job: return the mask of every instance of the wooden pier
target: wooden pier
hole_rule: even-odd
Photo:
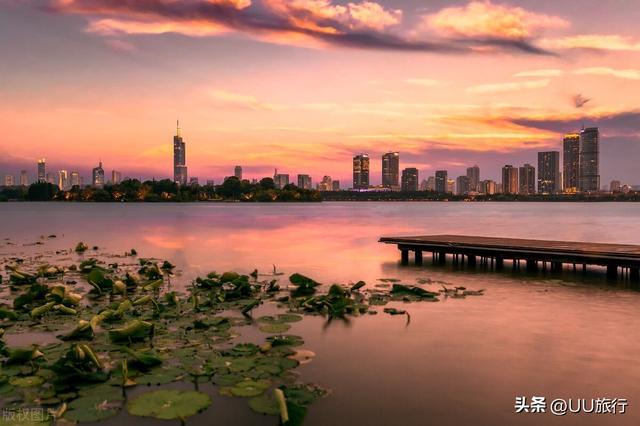
[[[512,269],[520,269],[521,261],[528,271],[546,270],[548,265],[550,272],[561,272],[566,264],[572,267],[574,272],[580,267],[585,273],[589,264],[606,268],[608,278],[615,279],[621,274],[634,281],[640,281],[640,245],[632,245],[540,240],[450,235],[433,235],[431,236],[383,237],[378,241],[388,244],[396,244],[401,253],[402,264],[409,264],[409,252],[414,252],[415,265],[422,265],[424,253],[431,253],[432,261],[437,264],[446,264],[448,255],[455,265],[467,265],[471,267],[479,264],[490,269],[500,270],[505,267],[505,260],[510,261]]]

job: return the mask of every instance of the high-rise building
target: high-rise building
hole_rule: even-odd
[[[466,169],[466,175],[469,180],[469,191],[478,192],[480,191],[480,171],[479,166],[475,165]]]
[[[238,165],[234,167],[234,176],[240,180],[242,180],[242,167]]]
[[[181,135],[181,130],[179,126],[179,121],[177,121],[177,125],[176,134],[173,139],[174,155],[173,163],[174,167],[174,181],[180,185],[186,185],[188,181],[188,178],[186,162],[186,145]]]
[[[577,133],[567,133],[563,139],[563,184],[562,188],[564,192],[577,192],[579,185],[579,164],[580,142],[580,135]]]
[[[72,171],[70,177],[70,186],[72,187],[77,186],[81,186],[81,181],[79,172],[75,171]]]
[[[287,174],[279,174],[277,170],[276,168],[273,179],[275,184],[276,189],[282,189],[287,185],[289,184],[289,175]]]
[[[368,189],[370,185],[370,178],[369,174],[370,168],[370,162],[368,154],[360,154],[353,157],[353,189],[357,190],[364,189]]]
[[[4,177],[4,186],[10,187],[11,186],[15,186],[15,180],[13,175],[9,174],[5,174]]]
[[[399,185],[399,152],[389,152],[382,155],[382,186],[388,188],[397,188]]]
[[[518,194],[518,169],[510,165],[505,165],[502,169],[502,193],[507,194]]]
[[[448,178],[447,177],[447,171],[445,170],[437,170],[435,173],[435,191],[438,193],[446,193],[447,191]]]
[[[23,186],[28,186],[29,182],[28,181],[28,175],[26,170],[21,170],[20,177],[20,185]]]
[[[333,189],[332,178],[329,176],[324,176],[321,181],[318,185],[317,189],[320,191],[332,191]]]
[[[335,191],[340,191],[340,180],[333,180],[332,183],[332,190]]]
[[[417,168],[406,168],[402,170],[401,187],[402,191],[418,191],[419,173]]]
[[[459,195],[464,195],[469,193],[470,189],[470,183],[471,179],[466,175],[462,175],[464,176],[459,176],[456,180],[456,193]]]
[[[617,193],[617,192],[621,192],[622,186],[620,181],[618,180],[612,180],[609,187],[610,192]]]
[[[111,181],[113,185],[118,184],[122,181],[122,176],[121,172],[114,170],[112,170],[112,177]]]
[[[38,182],[45,182],[46,180],[46,159],[42,158],[38,160],[37,171],[37,176]]]
[[[60,170],[58,173],[58,186],[61,190],[65,190],[69,189],[69,183],[68,174],[67,170]]]
[[[298,174],[297,178],[297,182],[298,182],[297,186],[302,189],[312,189],[312,178],[307,174]]]
[[[535,179],[536,175],[534,167],[527,163],[523,166],[519,168],[519,194],[530,195],[535,194]]]
[[[429,191],[435,191],[436,189],[435,176],[429,176],[426,182],[426,190]]]
[[[189,181],[189,185],[191,186],[195,186],[199,185],[199,181],[198,177],[191,177]]]
[[[560,164],[560,153],[557,151],[538,152],[538,192],[542,194],[551,194],[559,192],[561,189]]]
[[[481,192],[488,195],[493,195],[497,192],[496,183],[495,181],[491,180],[486,180],[482,182],[482,185]]]
[[[49,173],[46,173],[45,181],[50,184],[55,185],[57,184],[57,181],[56,174],[51,172],[47,172]]]
[[[94,168],[92,171],[92,185],[96,188],[103,188],[104,186],[105,181],[104,176],[104,170],[102,166],[102,162],[100,160],[98,167]]]
[[[581,192],[596,192],[600,190],[599,159],[599,129],[596,127],[584,128],[580,133],[579,175],[579,188]]]
[[[455,186],[456,182],[454,179],[450,178],[448,178],[447,181],[447,188],[446,192],[450,194],[453,194],[455,191]]]

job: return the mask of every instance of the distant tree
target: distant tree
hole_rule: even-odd
[[[221,196],[225,198],[229,198],[238,199],[242,193],[241,188],[241,183],[239,179],[235,176],[231,176],[224,180],[222,185],[218,186],[217,193]]]
[[[259,183],[260,187],[265,190],[271,190],[275,189],[275,183],[273,179],[274,178],[266,177],[262,179],[261,179]]]
[[[37,182],[30,185],[28,190],[28,194],[27,196],[30,201],[48,201],[53,200],[55,196],[59,190],[58,186],[47,182]]]

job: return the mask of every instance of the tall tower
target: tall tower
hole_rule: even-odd
[[[353,189],[365,189],[369,188],[370,184],[369,175],[370,165],[369,156],[366,154],[360,154],[353,157]]]
[[[519,184],[518,175],[518,168],[514,167],[511,165],[505,165],[502,169],[502,192],[505,194],[518,194],[518,182]]]
[[[581,192],[596,192],[600,190],[599,159],[599,129],[596,127],[582,129],[580,133],[579,173],[579,188]]]
[[[529,164],[525,164],[525,165],[519,168],[519,193],[521,194],[530,195],[535,193],[535,167]]]
[[[174,157],[173,161],[174,169],[174,182],[180,185],[187,185],[187,177],[186,154],[186,146],[182,138],[179,123],[177,120],[177,125],[176,134],[173,139],[174,147]]]
[[[447,170],[437,170],[435,173],[435,191],[438,193],[446,193],[447,191],[448,175]]]
[[[577,133],[569,133],[564,136],[563,141],[563,187],[564,192],[577,192],[579,185],[579,164],[580,142],[580,135]]]
[[[553,194],[561,190],[560,179],[560,153],[557,151],[547,151],[545,152],[538,152],[538,193],[543,194]]]
[[[480,171],[479,166],[475,165],[466,169],[466,175],[469,180],[469,190],[479,192],[480,188]]]
[[[45,182],[46,180],[46,159],[42,158],[38,160],[37,173],[38,178],[38,182]]]
[[[398,187],[399,183],[399,152],[387,152],[382,157],[382,185],[387,188]]]
[[[240,180],[242,180],[243,170],[242,172],[242,167],[238,165],[239,166],[235,166],[234,171],[234,176]]]
[[[92,171],[92,185],[97,188],[103,188],[104,186],[105,181],[104,177],[104,170],[102,166],[102,162],[100,160],[99,163],[98,167],[94,168]]]

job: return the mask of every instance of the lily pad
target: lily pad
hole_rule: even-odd
[[[250,408],[254,411],[261,414],[270,415],[279,415],[280,411],[279,408],[278,403],[272,395],[264,394],[259,396],[249,399],[248,403]]]
[[[291,327],[289,324],[285,323],[279,323],[275,322],[277,323],[266,323],[262,324],[259,326],[259,330],[263,332],[272,334],[281,333],[288,331]]]
[[[28,376],[24,377],[14,377],[10,379],[9,383],[14,386],[19,387],[25,388],[34,387],[38,387],[44,383],[44,378],[37,376]]]
[[[128,413],[135,416],[149,417],[166,420],[183,419],[192,416],[209,407],[212,402],[209,395],[198,391],[160,390],[140,395],[128,403]]]
[[[117,415],[121,410],[123,399],[121,396],[119,398],[110,392],[108,395],[91,395],[81,397],[70,402],[68,406],[68,411],[64,414],[66,419],[78,422],[94,422],[104,420]]]
[[[269,388],[270,384],[268,381],[262,380],[246,380],[238,383],[229,389],[231,394],[234,396],[245,397],[254,397],[262,394]]]

